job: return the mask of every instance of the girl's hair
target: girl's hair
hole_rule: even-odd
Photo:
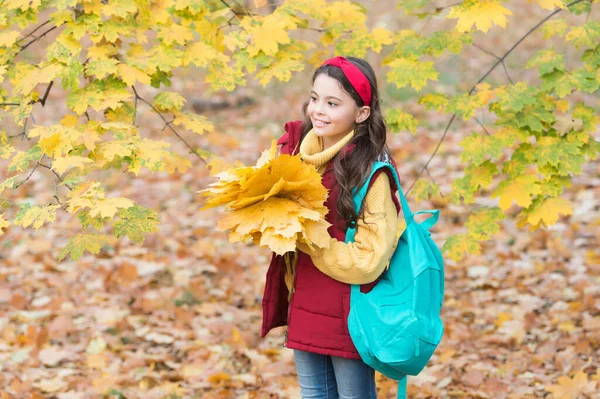
[[[312,78],[312,83],[321,74],[325,74],[337,80],[343,88],[354,100],[358,107],[369,105],[371,109],[369,117],[364,121],[355,125],[353,138],[339,152],[334,159],[334,174],[340,189],[337,205],[338,216],[344,220],[346,228],[355,226],[360,217],[364,218],[364,206],[356,213],[352,192],[353,187],[360,187],[364,184],[374,162],[381,158],[389,159],[389,150],[386,144],[386,127],[384,118],[381,111],[379,95],[375,73],[370,65],[363,59],[352,57],[345,57],[348,61],[358,67],[367,78],[371,87],[371,104],[365,104],[340,68],[329,65],[324,65],[316,69]],[[313,127],[307,112],[309,101],[303,104],[302,110],[305,118],[302,123],[301,141]],[[355,148],[347,156],[341,157],[347,146],[354,144]]]

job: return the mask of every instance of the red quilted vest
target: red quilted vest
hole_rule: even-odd
[[[274,327],[288,325],[287,347],[322,354],[354,359],[361,359],[348,333],[347,320],[350,303],[350,285],[334,280],[317,269],[308,255],[298,250],[293,296],[288,304],[288,291],[284,281],[285,269],[283,257],[273,254],[266,277],[266,281],[262,304],[263,312],[262,338]],[[332,161],[322,176],[322,183],[328,189],[329,195],[325,204],[329,210],[326,219],[331,225],[328,230],[330,236],[344,242],[346,231],[342,218],[336,221],[339,187],[335,181]],[[301,131],[301,120],[285,124],[286,133],[279,139],[278,144],[282,144],[281,154],[298,154]],[[368,292],[379,280],[361,286],[361,291]],[[389,176],[393,194],[397,189],[393,177]],[[400,206],[394,194],[394,201],[399,212]],[[351,148],[344,153],[347,157]]]

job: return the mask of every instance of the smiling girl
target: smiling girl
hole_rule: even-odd
[[[323,184],[328,190],[328,198],[325,204],[329,211],[326,218],[329,223],[330,247],[325,249],[312,249],[299,244],[294,265],[286,265],[281,256],[273,255],[267,274],[263,303],[263,338],[272,328],[287,325],[286,346],[293,351],[302,398],[376,398],[374,370],[363,362],[352,341],[348,331],[347,320],[350,307],[350,284],[360,284],[362,292],[368,292],[377,282],[387,266],[396,243],[397,226],[400,207],[396,194],[397,188],[386,168],[374,175],[361,209],[356,213],[352,190],[363,185],[375,161],[383,161],[395,164],[386,145],[386,126],[382,115],[376,79],[373,69],[366,61],[356,58],[335,57],[324,62],[313,74],[309,100],[303,106],[304,119],[285,124],[285,133],[277,143],[282,145],[280,153],[299,154],[303,161],[313,165],[321,175]],[[345,244],[346,229],[356,226],[355,242]]]

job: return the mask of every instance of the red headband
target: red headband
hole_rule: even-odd
[[[340,68],[351,84],[357,92],[363,101],[364,105],[369,106],[371,101],[371,89],[369,81],[359,68],[343,57],[339,56],[337,57],[331,58],[325,61],[321,66],[330,65]]]

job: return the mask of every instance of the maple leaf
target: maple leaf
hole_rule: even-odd
[[[528,215],[526,220],[532,225],[537,225],[541,224],[547,226],[555,224],[559,218],[559,214],[568,215],[573,215],[573,208],[571,203],[567,200],[559,198],[546,198],[534,207]]]
[[[428,180],[422,179],[418,179],[414,186],[413,196],[417,202],[422,200],[426,200],[436,195],[440,192],[439,187],[436,183]]]
[[[159,221],[157,213],[150,209],[145,208],[135,203],[133,206],[126,208],[119,209],[119,214],[120,220],[114,223],[114,233],[117,238],[126,235],[132,242],[141,243],[144,241],[144,233],[152,233],[157,231]]]
[[[444,94],[436,93],[429,93],[419,99],[418,103],[425,105],[426,110],[435,109],[441,112],[448,104],[448,98]]]
[[[163,111],[174,110],[180,110],[183,106],[186,101],[184,97],[177,93],[173,92],[162,92],[155,96],[153,101],[153,105],[157,107],[158,109]]]
[[[468,234],[456,234],[449,237],[444,243],[442,247],[442,251],[448,254],[449,257],[456,261],[461,260],[464,256],[464,252],[471,254],[477,255],[481,253],[481,247],[478,241],[474,238]]]
[[[577,48],[584,46],[592,46],[597,43],[600,38],[600,21],[590,21],[580,26],[575,27],[568,32],[565,37],[565,41],[571,42]]]
[[[562,376],[558,378],[558,384],[547,387],[545,390],[553,394],[554,398],[559,399],[575,399],[580,398],[582,394],[592,394],[596,391],[597,381],[588,381],[588,376],[583,370],[579,370],[571,378],[567,376]]]
[[[502,6],[498,0],[467,0],[461,4],[451,8],[448,18],[458,18],[456,29],[461,32],[469,32],[474,24],[481,31],[486,32],[490,29],[493,23],[504,28],[507,22],[506,15],[514,15],[511,11]]]
[[[526,208],[532,203],[532,196],[542,193],[535,176],[527,175],[522,175],[515,178],[502,181],[494,191],[491,197],[500,197],[499,204],[501,209],[504,211],[510,207],[514,200],[519,205]]]
[[[387,73],[388,81],[395,84],[399,88],[410,85],[412,87],[416,90],[419,90],[427,85],[427,80],[437,80],[438,76],[438,73],[433,66],[434,62],[424,62],[416,59],[400,58],[393,61],[388,65],[393,69]]]
[[[255,56],[261,51],[267,55],[274,55],[278,50],[280,44],[289,44],[290,40],[288,32],[289,28],[295,28],[296,26],[291,19],[282,15],[270,14],[257,23],[253,19],[247,18],[243,19],[240,26],[249,32],[252,38],[252,42],[248,47],[248,52],[251,56]]]
[[[416,131],[418,125],[418,121],[414,116],[409,113],[405,112],[398,108],[394,108],[396,109],[391,109],[386,112],[386,117],[385,117],[387,126],[390,130],[394,132],[398,132],[404,130],[408,130],[414,135]]]
[[[54,221],[56,217],[56,211],[61,205],[49,205],[43,208],[35,206],[33,207],[28,202],[27,204],[22,205],[14,220],[15,224],[20,225],[25,228],[31,225],[37,230],[45,223]]]
[[[324,205],[327,195],[327,191],[321,182],[321,177],[313,166],[302,162],[298,156],[282,155],[276,157],[277,143],[273,141],[272,146],[263,152],[253,167],[239,166],[214,174],[219,180],[198,193],[208,198],[205,208],[224,204],[229,213],[217,223],[217,228],[221,230],[230,230],[230,241],[252,241],[260,246],[264,246],[281,255],[290,251],[294,251],[298,242],[304,242],[310,246],[325,247],[329,245],[328,223],[323,219],[328,210]]]
[[[477,240],[486,240],[491,238],[491,236],[499,231],[499,227],[498,222],[506,218],[501,209],[494,207],[484,207],[471,214],[466,222],[466,226],[469,230],[469,234]]]
[[[554,70],[565,71],[564,62],[565,59],[563,54],[558,54],[553,50],[549,49],[545,49],[537,52],[535,56],[528,60],[525,68],[538,67],[541,76],[542,75],[553,72]]]
[[[470,161],[475,165],[479,165],[483,163],[489,155],[492,159],[502,156],[504,144],[502,139],[498,138],[494,135],[488,136],[490,135],[478,134],[474,131],[471,136],[465,138],[458,144],[465,149],[461,154],[461,159],[465,162]]]
[[[83,169],[85,165],[93,162],[92,160],[86,157],[76,156],[69,156],[65,157],[56,157],[52,163],[52,169],[56,171],[59,174],[63,174],[67,169],[72,168],[78,168]]]
[[[70,255],[72,259],[76,261],[82,256],[84,251],[88,251],[93,254],[98,254],[103,246],[109,243],[108,237],[101,234],[97,234],[79,233],[69,241],[69,242],[60,252],[57,259],[60,261],[66,257],[64,256]]]

